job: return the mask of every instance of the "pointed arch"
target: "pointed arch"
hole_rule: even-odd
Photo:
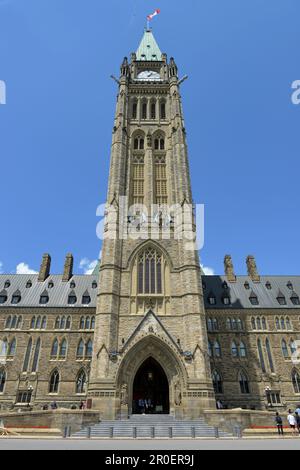
[[[6,370],[4,368],[0,368],[0,393],[2,394],[4,391],[7,377],[6,376]]]
[[[240,342],[239,351],[239,356],[242,358],[246,358],[247,356],[247,348],[244,342],[242,341]]]
[[[59,343],[57,338],[56,337],[53,341],[51,351],[51,357],[52,359],[57,358],[59,346]]]
[[[49,393],[52,394],[58,394],[59,390],[60,380],[60,374],[58,370],[59,369],[53,369],[55,370],[51,373],[49,383]]]
[[[93,350],[93,341],[90,339],[89,339],[86,344],[85,355],[86,359],[90,359],[92,358]]]
[[[9,329],[11,328],[11,324],[12,318],[10,314],[6,320],[5,327],[5,329]]]
[[[68,345],[66,338],[63,338],[60,344],[59,351],[59,358],[61,359],[65,359],[67,355],[67,351]]]
[[[8,342],[7,338],[5,338],[1,341],[0,342],[0,358],[1,360],[5,360],[7,356],[8,348]]]
[[[38,338],[36,343],[35,350],[32,367],[32,372],[34,372],[34,373],[38,370],[38,366],[40,354],[41,344],[41,340],[42,339]]]
[[[23,372],[27,372],[29,368],[30,358],[31,358],[32,342],[32,338],[29,338],[29,339],[25,355],[23,366]]]
[[[76,394],[86,394],[87,388],[87,375],[84,369],[80,369],[77,375],[76,380]]]
[[[243,394],[249,394],[250,392],[249,379],[247,374],[244,370],[240,370],[238,373],[238,380],[240,388],[240,393]]]
[[[13,338],[9,344],[8,351],[8,356],[10,357],[14,357],[16,353],[16,351],[17,343],[16,338]]]
[[[292,382],[294,390],[294,391],[296,394],[300,394],[300,375],[297,369],[294,369],[292,372]]]
[[[285,359],[289,358],[289,353],[287,345],[287,341],[286,343],[285,339],[282,339],[281,343],[281,347],[283,355],[283,356]]]
[[[212,373],[212,379],[214,390],[216,394],[223,394],[223,380],[221,375],[219,371],[215,369]]]
[[[76,354],[76,358],[78,359],[82,359],[84,358],[85,350],[85,344],[82,338],[81,338],[78,344]]]

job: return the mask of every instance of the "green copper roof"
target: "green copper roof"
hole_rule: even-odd
[[[151,30],[145,30],[144,34],[138,49],[136,53],[137,59],[137,60],[152,61],[161,61],[161,58],[162,54],[158,45],[155,39]]]

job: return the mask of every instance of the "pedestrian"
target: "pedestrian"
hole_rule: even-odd
[[[296,410],[295,415],[297,429],[300,435],[300,416],[298,412]]]
[[[282,435],[284,435],[283,426],[283,422],[281,417],[277,411],[275,420],[277,427],[279,436]]]
[[[217,409],[220,410],[222,410],[224,408],[223,405],[222,401],[220,400],[218,400],[216,404],[217,405]]]
[[[292,412],[292,410],[289,410],[287,418],[289,424],[291,429],[292,429],[293,433],[293,434],[297,434],[296,427],[296,419]]]
[[[300,405],[298,405],[297,409],[295,410],[295,414],[297,412],[300,417]]]

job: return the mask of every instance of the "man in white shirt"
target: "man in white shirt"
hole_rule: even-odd
[[[292,414],[292,410],[289,410],[289,415],[288,413],[287,419],[292,430],[293,430],[293,434],[297,434],[296,426],[297,422],[296,424],[296,419],[294,415]]]

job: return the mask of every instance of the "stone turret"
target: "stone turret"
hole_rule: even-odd
[[[70,253],[66,255],[66,258],[64,266],[64,270],[62,280],[63,282],[67,282],[72,278],[73,274],[73,255]]]
[[[248,274],[251,278],[253,282],[260,282],[260,276],[258,273],[255,257],[251,255],[249,255],[246,260]]]
[[[224,262],[225,274],[229,282],[235,282],[236,280],[236,276],[234,271],[234,267],[232,261],[231,255],[225,255]]]
[[[43,282],[49,277],[51,264],[51,256],[48,254],[44,254],[43,256],[41,265],[39,273],[38,280],[39,282]]]

